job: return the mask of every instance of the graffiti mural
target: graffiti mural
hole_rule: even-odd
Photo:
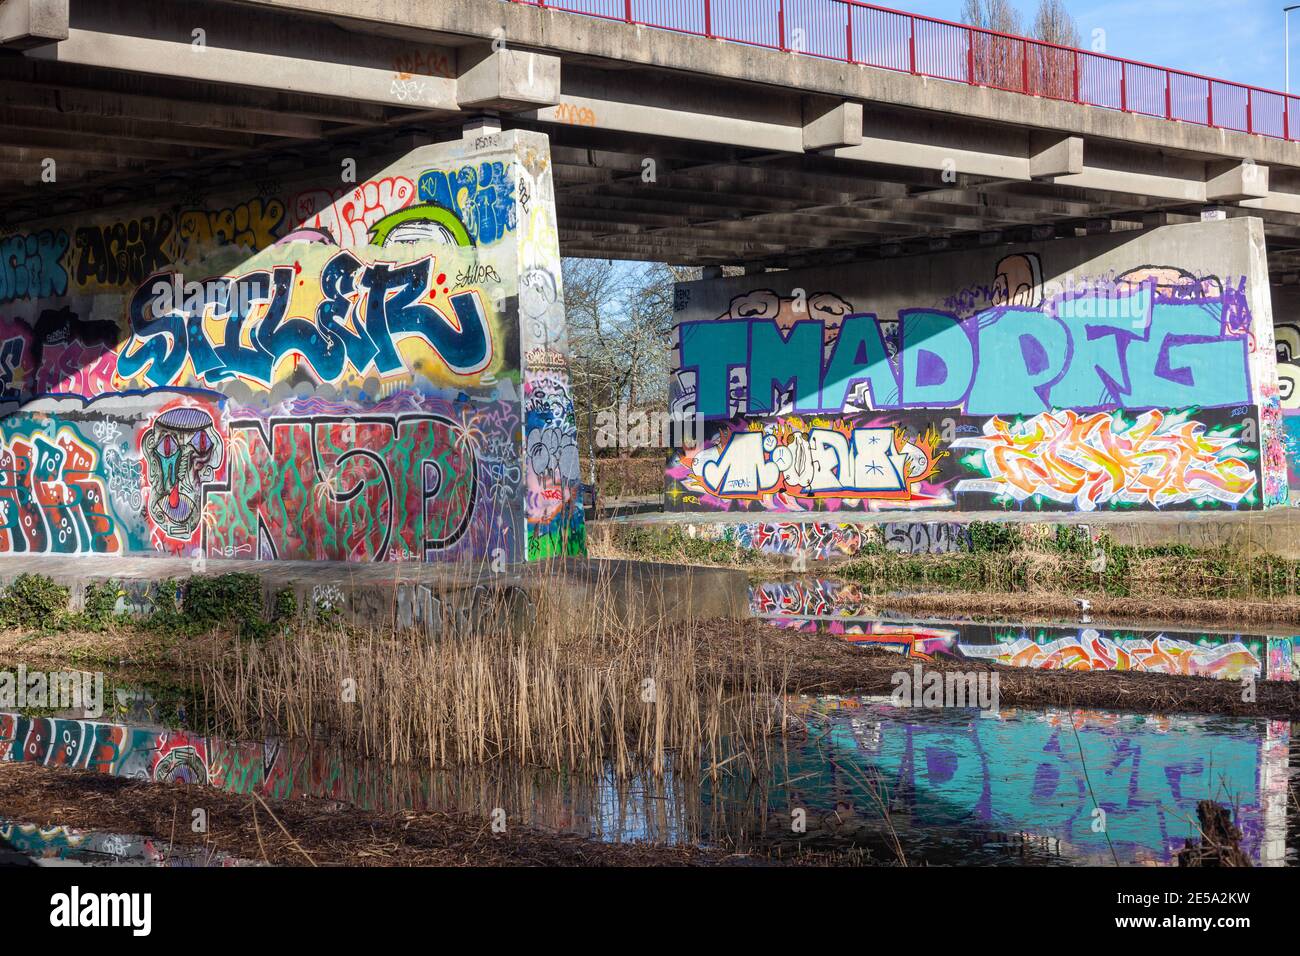
[[[97,445],[84,437],[73,424],[51,425],[50,430],[17,430],[7,421],[0,425],[0,551],[16,553],[119,553],[123,546],[111,511]]]
[[[141,448],[149,490],[149,516],[162,536],[184,542],[192,537],[201,520],[203,485],[212,482],[224,463],[224,441],[217,431],[212,415],[203,409],[182,405],[160,414],[142,435]]]
[[[1247,677],[1292,681],[1295,638],[1257,635],[1149,631],[1090,627],[1018,627],[966,623],[919,624],[882,618],[870,590],[854,583],[815,579],[800,579],[751,585],[750,608],[752,615],[773,625],[794,630],[835,634],[854,644],[882,646],[924,661],[938,654],[993,662],[1004,665],[1054,670],[1121,670],[1241,680]]]
[[[1240,441],[1241,425],[1217,429],[1190,419],[1188,415],[1146,411],[1128,420],[1120,413],[1083,415],[1067,410],[1056,413],[1043,413],[1013,425],[996,417],[985,423],[982,437],[959,438],[951,444],[954,449],[974,448],[983,454],[974,466],[986,472],[988,478],[959,480],[955,490],[983,492],[1021,502],[1035,496],[1088,512],[1106,504],[1143,504],[1157,507],[1194,502],[1251,503],[1258,478],[1252,463],[1258,450]]]
[[[34,224],[0,238],[0,397],[11,410],[0,426],[0,552],[116,553],[310,560],[522,559],[585,550],[575,426],[569,383],[553,192],[546,139],[513,131],[476,144],[452,143],[418,148],[353,185],[337,185],[337,173],[190,193],[171,207],[100,213]]]
[[[990,261],[977,251],[923,260],[782,272],[779,285],[747,289],[739,276],[678,285],[669,411],[704,421],[706,438],[700,447],[678,447],[668,458],[665,481],[669,506],[685,510],[814,511],[893,508],[1261,508],[1285,501],[1284,415],[1292,387],[1269,347],[1267,282],[1247,255],[1247,225],[1221,229],[1189,226],[1222,255],[1225,273],[1150,263],[1149,252],[1164,249],[1159,229],[1127,245],[1115,238],[1052,245],[1053,264],[1045,251],[1016,252]],[[1277,354],[1289,354],[1290,340],[1279,332]],[[1068,271],[1075,260],[1090,263],[1086,275]]]

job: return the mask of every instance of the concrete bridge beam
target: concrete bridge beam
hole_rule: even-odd
[[[0,48],[23,50],[65,40],[69,31],[69,0],[8,0],[0,4]]]
[[[509,111],[556,105],[560,99],[560,58],[553,56],[517,50],[469,47],[461,50],[458,59],[457,101],[462,109],[485,109]]]

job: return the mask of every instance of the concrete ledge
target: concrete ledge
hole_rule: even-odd
[[[1099,512],[884,512],[861,514],[836,512],[770,513],[761,512],[637,514],[588,522],[589,544],[598,548],[621,528],[677,529],[691,538],[728,541],[782,558],[832,562],[852,559],[866,541],[879,541],[888,549],[906,553],[942,553],[962,550],[969,539],[969,525],[979,521],[1039,527],[1052,532],[1057,524],[1078,528],[1094,536],[1105,532],[1118,544],[1137,546],[1184,545],[1200,549],[1224,548],[1249,556],[1267,554],[1300,560],[1300,508],[1275,508],[1257,511]]]

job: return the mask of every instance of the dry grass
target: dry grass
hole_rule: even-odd
[[[511,621],[508,614],[477,615],[462,627],[435,636],[375,629],[315,628],[264,642],[238,642],[192,658],[205,712],[215,717],[214,731],[226,736],[307,738],[327,735],[350,751],[391,762],[461,767],[502,762],[590,773],[610,768],[620,777],[647,772],[661,775],[674,765],[716,767],[736,758],[761,763],[768,739],[780,730],[789,665],[748,647],[756,632],[740,628],[735,643],[700,645],[697,626],[667,624],[646,613],[629,622],[598,583],[583,606],[547,607],[546,590],[527,627]]]

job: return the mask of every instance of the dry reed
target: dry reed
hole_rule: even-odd
[[[581,587],[561,587],[533,579],[537,605],[524,614],[508,599],[477,603],[472,614],[450,613],[430,632],[314,626],[265,642],[236,642],[194,662],[206,709],[218,733],[240,737],[328,738],[364,757],[438,767],[503,763],[587,772],[611,771],[621,778],[639,774],[718,769],[734,758],[761,765],[769,737],[781,731],[788,673],[757,652],[750,654],[699,646],[692,621],[670,621],[663,588],[652,585],[639,595],[619,594],[607,574]],[[746,641],[746,629],[736,625],[738,640]]]

